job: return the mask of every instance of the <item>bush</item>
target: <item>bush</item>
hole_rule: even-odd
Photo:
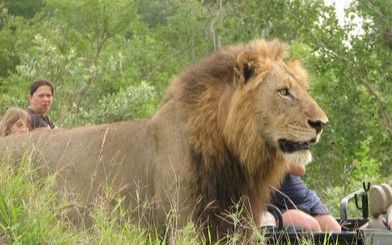
[[[82,113],[83,121],[81,124],[92,123],[96,124],[128,120],[136,118],[145,117],[151,114],[155,107],[154,99],[155,99],[156,92],[154,87],[144,81],[139,84],[131,86],[114,94],[107,95],[98,101],[98,104],[94,110]]]

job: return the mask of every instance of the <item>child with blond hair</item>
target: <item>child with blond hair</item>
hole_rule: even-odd
[[[31,126],[31,119],[28,113],[24,110],[20,108],[10,107],[5,113],[0,122],[0,136],[2,137],[7,136],[11,134],[18,133],[27,132],[30,130]]]

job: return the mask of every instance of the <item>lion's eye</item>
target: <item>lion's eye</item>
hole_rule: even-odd
[[[292,95],[290,93],[288,88],[282,88],[284,89],[279,89],[278,92],[280,96],[287,97],[291,97]]]

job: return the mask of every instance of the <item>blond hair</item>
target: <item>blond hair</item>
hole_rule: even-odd
[[[24,110],[20,108],[18,108],[10,107],[5,113],[3,117],[0,122],[0,136],[2,137],[11,134],[11,129],[14,124],[21,119],[31,130],[31,119],[28,113]]]

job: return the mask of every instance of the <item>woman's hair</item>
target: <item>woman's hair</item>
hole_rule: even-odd
[[[18,108],[10,107],[5,113],[3,117],[0,122],[0,136],[6,136],[10,134],[12,126],[20,119],[30,128],[31,126],[31,119],[28,113],[24,110],[20,108]]]
[[[42,86],[49,86],[51,90],[52,94],[53,97],[54,95],[54,86],[51,81],[48,80],[44,78],[40,78],[32,82],[31,87],[30,85],[30,90],[29,92],[31,96],[35,93],[38,88]]]

